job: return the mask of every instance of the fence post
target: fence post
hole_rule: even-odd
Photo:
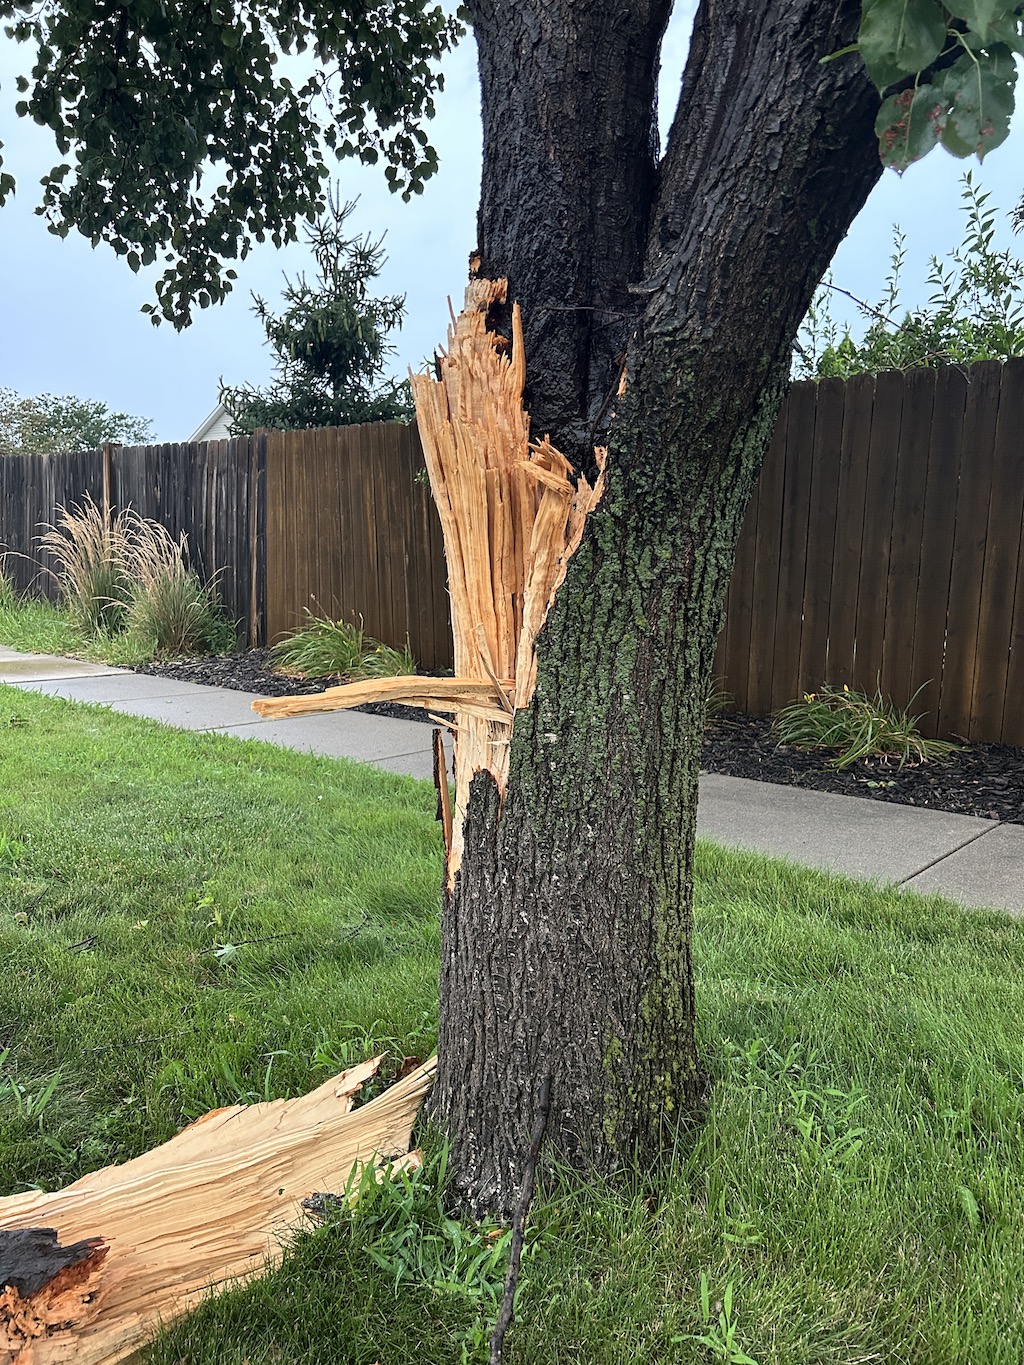
[[[110,442],[102,444],[102,508],[104,523],[108,533],[112,525],[112,465],[114,445]]]

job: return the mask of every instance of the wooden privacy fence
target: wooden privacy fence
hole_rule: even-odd
[[[266,639],[270,641],[304,623],[304,609],[357,623],[372,637],[400,647],[408,640],[420,667],[442,672],[452,667],[453,647],[440,523],[432,501],[416,427],[391,423],[290,432],[266,432]]]
[[[306,609],[363,624],[367,635],[402,647],[407,639],[419,664],[435,671],[452,667],[452,643],[440,525],[432,503],[416,428],[393,423],[291,432],[265,432],[225,441],[140,447],[111,447],[68,455],[0,458],[0,553],[17,588],[55,598],[54,558],[38,544],[40,533],[56,519],[57,509],[81,504],[86,497],[115,510],[128,507],[163,524],[173,536],[186,535],[193,563],[206,580],[215,575],[221,599],[251,645],[262,645],[303,624]]]
[[[924,712],[923,732],[1024,745],[1024,359],[1006,362],[910,371],[792,385],[741,534],[716,667],[743,712],[766,714],[825,682],[882,692],[902,706],[921,688],[913,709]]]
[[[175,539],[185,533],[193,565],[206,582],[214,575],[223,605],[250,640],[261,639],[264,589],[262,484],[263,436],[200,443],[178,443],[139,447],[106,447],[81,453],[0,458],[0,554],[16,587],[53,599],[57,593],[53,556],[39,545],[39,535],[56,520],[58,508],[80,506],[87,497],[114,511],[130,507],[141,516],[161,522]]]
[[[1024,360],[1015,361],[793,384],[741,534],[716,671],[743,711],[764,714],[827,682],[873,691],[877,684],[902,707],[919,687],[924,732],[1024,745]],[[419,664],[434,672],[452,666],[452,645],[440,527],[428,492],[416,427],[385,425],[267,433],[226,442],[113,449],[107,464],[109,499],[188,535],[196,565],[207,575],[217,572],[224,602],[256,645],[303,624],[304,608],[361,623],[368,634],[399,647],[408,639]],[[49,588],[35,536],[59,506],[103,496],[103,452],[80,455],[0,459],[0,548],[18,585]]]

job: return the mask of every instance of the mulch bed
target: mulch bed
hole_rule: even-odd
[[[859,762],[840,772],[826,766],[834,751],[802,751],[773,742],[770,718],[734,715],[715,718],[706,730],[701,764],[704,770],[727,775],[1024,824],[1024,748],[982,743],[969,745],[945,762],[898,767],[877,762]],[[305,679],[278,674],[270,668],[268,650],[254,650],[234,655],[140,666],[136,671],[211,686],[218,686],[270,696],[316,693],[337,680],[331,678]],[[357,708],[366,712],[431,723],[423,710],[382,702]]]

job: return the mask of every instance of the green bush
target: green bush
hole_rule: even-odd
[[[353,679],[368,677],[386,677],[416,673],[416,663],[408,644],[401,651],[365,636],[362,626],[313,614],[306,609],[307,624],[274,646],[271,653],[277,667],[295,672],[305,677],[342,676]]]
[[[914,693],[907,708],[901,711],[877,689],[873,698],[844,686],[840,689],[824,686],[818,692],[804,694],[802,699],[781,709],[774,717],[773,732],[779,744],[804,749],[834,748],[838,753],[827,762],[830,768],[843,769],[860,760],[880,759],[884,764],[894,760],[901,769],[907,762],[920,763],[944,759],[961,747],[950,742],[922,737],[917,728],[921,715],[910,716],[909,709],[921,689]]]

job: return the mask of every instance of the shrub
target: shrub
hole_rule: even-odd
[[[160,523],[134,517],[131,522],[130,541],[125,560],[130,587],[130,595],[125,620],[127,635],[152,652],[163,655],[179,655],[233,647],[234,632],[226,621],[218,603],[214,584],[204,585],[196,572],[189,565],[186,539],[184,535],[176,542]]]
[[[830,748],[838,751],[827,763],[830,768],[843,769],[862,759],[878,759],[885,763],[895,760],[901,769],[907,762],[920,763],[944,759],[962,747],[949,742],[922,737],[916,728],[921,715],[910,717],[909,710],[921,689],[914,693],[907,708],[901,711],[877,689],[873,698],[844,686],[841,690],[824,685],[817,693],[809,693],[775,714],[773,729],[778,743],[804,749]]]
[[[39,541],[52,554],[57,566],[55,577],[72,621],[86,634],[115,633],[123,627],[130,594],[127,569],[130,513],[122,512],[109,521],[88,495],[80,506],[71,509],[59,508],[56,525],[50,527]]]
[[[307,610],[305,626],[274,646],[271,653],[276,665],[308,677],[343,676],[351,678],[385,677],[416,673],[416,663],[407,641],[405,649],[399,650],[365,636],[362,626],[313,614]]]

